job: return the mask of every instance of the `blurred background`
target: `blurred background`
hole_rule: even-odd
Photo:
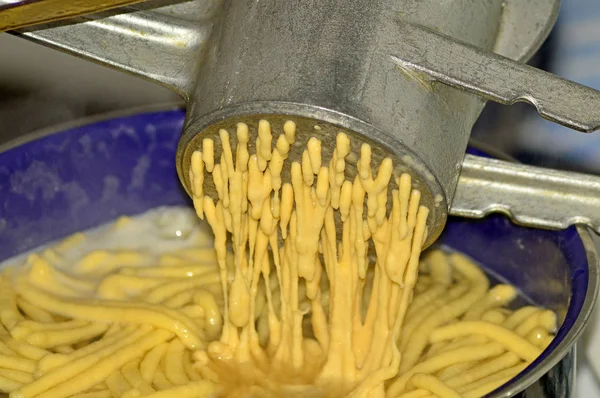
[[[80,118],[133,107],[179,101],[179,97],[166,89],[120,72],[114,71],[6,34],[0,34],[0,145],[14,138],[32,131]],[[592,135],[577,133],[540,119],[530,106],[522,104],[507,107],[489,103],[473,131],[473,138],[498,149],[525,163],[600,174],[600,132]],[[531,64],[566,78],[600,90],[600,0],[563,0],[558,22],[553,32]],[[578,397],[600,397],[600,390],[586,365],[581,368]],[[587,354],[600,362],[600,353]],[[596,331],[596,325],[592,322],[590,333]]]
[[[600,156],[597,155],[600,148],[600,134],[580,134],[541,119],[530,105],[520,104],[509,107],[493,104],[489,104],[474,129],[473,137],[490,144],[499,149],[526,163],[564,169],[600,173]],[[600,89],[600,0],[563,0],[556,27],[531,64],[568,79],[596,89]]]

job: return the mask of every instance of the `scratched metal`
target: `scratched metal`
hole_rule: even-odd
[[[396,49],[395,57],[400,65],[404,68],[423,73],[436,81],[474,93],[487,99],[508,105],[518,102],[526,102],[534,105],[541,117],[581,132],[590,132],[600,129],[600,91],[584,86],[530,66],[472,46],[413,25],[401,24],[400,29],[403,39]]]

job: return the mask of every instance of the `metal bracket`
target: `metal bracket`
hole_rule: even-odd
[[[555,229],[563,229],[576,224],[585,224],[600,234],[600,177],[584,174],[538,167],[469,155],[466,154],[454,199],[450,209],[450,215],[472,218],[482,218],[491,213],[498,212],[506,214],[519,224],[532,227]]]
[[[432,80],[473,93],[484,98],[507,105],[517,102],[527,102],[535,106],[542,117],[579,131],[590,132],[600,129],[600,91],[595,90],[549,73],[496,54],[490,53],[421,27],[399,22],[401,42],[394,48],[393,58],[403,69],[428,75]]]
[[[207,41],[212,30],[212,17],[220,7],[220,0],[194,0],[181,3],[159,6],[153,1],[134,6],[124,7],[110,13],[103,13],[80,17],[74,20],[38,26],[11,32],[28,39],[147,79],[160,84],[176,92],[186,99],[196,76],[195,70],[203,58]]]

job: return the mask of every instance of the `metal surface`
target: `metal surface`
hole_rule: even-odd
[[[189,98],[188,117],[177,160],[180,176],[187,176],[189,155],[197,146],[197,135],[221,123],[233,124],[240,118],[268,115],[276,118],[297,117],[339,127],[376,146],[375,153],[389,153],[411,173],[416,184],[423,191],[423,203],[433,209],[430,219],[428,244],[434,241],[444,226],[449,202],[453,197],[463,156],[472,126],[484,105],[484,101],[476,96],[447,86],[430,87],[414,74],[401,71],[393,55],[402,38],[400,22],[422,25],[490,52],[495,49],[516,60],[526,60],[544,40],[555,19],[559,0],[537,0],[533,2],[494,0],[336,0],[295,2],[239,0],[216,1],[205,0],[166,5],[162,2],[146,4],[143,10],[132,6],[120,14],[53,27],[41,27],[21,33],[29,38],[159,82]],[[529,18],[527,27],[522,27],[523,15]]]
[[[64,23],[37,26],[15,32],[11,32],[33,41],[136,75],[165,86],[186,98],[194,82],[198,65],[201,61],[206,50],[206,42],[210,35],[213,17],[220,7],[221,0],[194,0],[165,5],[165,1],[151,1],[138,5],[119,9],[119,13],[105,13],[81,17]]]
[[[577,364],[577,352],[576,348],[570,348],[572,349],[547,372],[521,392],[512,396],[516,398],[572,398],[576,397],[575,392],[576,390],[578,369]],[[494,394],[493,397],[507,397],[511,395],[503,394]]]
[[[477,48],[472,46],[413,25],[401,24],[399,37],[403,38],[393,54],[400,66],[414,73],[422,73],[438,82],[466,90],[488,99],[508,105],[521,101],[534,105],[541,116],[547,119],[579,131],[590,132],[600,129],[600,92],[538,69]]]
[[[0,32],[23,28],[32,25],[51,22],[66,19],[85,14],[103,11],[142,1],[144,0],[76,0],[78,1],[66,0],[4,0],[0,2]]]
[[[394,159],[404,164],[423,193],[423,203],[432,209],[428,244],[434,241],[443,227],[447,211],[447,200],[452,198],[470,131],[484,104],[480,98],[446,86],[430,87],[411,74],[401,72],[392,56],[396,45],[402,39],[398,21],[423,24],[490,51],[496,44],[496,36],[500,30],[504,1],[482,1],[458,0],[396,1],[334,0],[303,2],[301,7],[295,2],[241,0],[225,2],[221,20],[216,23],[209,51],[201,66],[196,87],[191,94],[187,120],[178,155],[178,171],[186,187],[190,155],[198,147],[204,134],[213,134],[220,123],[235,124],[237,118],[261,114],[275,117],[306,118],[324,122],[352,132],[375,145],[378,152],[391,154]],[[318,134],[310,129],[303,132],[306,136]]]
[[[157,44],[174,47],[166,53],[181,52],[180,57],[196,58],[200,61],[203,56],[192,48],[172,40],[167,40],[161,35],[156,36],[146,27],[156,25],[170,25],[176,28],[184,21],[196,23],[196,30],[202,42],[210,31],[212,21],[220,9],[224,0],[150,0],[141,5],[119,8],[120,17],[115,19],[113,14],[101,14],[72,20],[66,25],[39,25],[33,29],[11,32],[31,40],[55,47],[61,50],[148,78],[172,86],[171,79],[163,79],[168,73],[149,73],[140,61],[143,59],[151,65],[155,63],[153,59],[160,48],[153,48]],[[518,0],[509,0],[504,2],[500,23],[493,49],[497,53],[519,61],[527,61],[537,50],[547,36],[555,22],[561,0],[532,0],[525,2]],[[410,0],[405,2],[409,13],[402,16],[416,22],[427,17],[428,12],[433,15],[440,30],[448,32],[444,22],[448,8],[452,14],[457,14],[456,8],[443,3],[462,3],[467,10],[481,6],[471,7],[472,1],[455,0],[451,1],[428,1],[424,7],[416,7],[416,0]],[[124,50],[131,50],[131,39],[138,40],[138,47],[130,59],[123,56]],[[0,0],[0,6],[20,2],[20,0]],[[182,84],[173,86],[183,95]],[[105,34],[116,30],[120,35]],[[163,64],[167,72],[171,69],[168,65]],[[193,28],[187,24],[186,31]],[[487,4],[490,0],[484,0],[482,4]],[[463,40],[470,41],[462,35]]]
[[[500,212],[508,215],[518,224],[540,228],[563,229],[576,224],[587,225],[600,234],[600,177],[578,173],[543,168],[467,155],[464,161],[455,196],[450,211],[451,215],[475,218],[481,218],[493,212]]]
[[[507,0],[503,9],[501,27],[493,51],[498,54],[520,62],[527,62],[538,50],[552,29],[556,21],[560,7],[560,0],[529,0],[525,1],[513,0]]]

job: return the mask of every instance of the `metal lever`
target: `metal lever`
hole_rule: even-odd
[[[600,234],[600,177],[585,174],[555,170],[469,155],[466,154],[454,199],[450,211],[450,215],[474,218],[481,218],[493,212],[500,212],[509,215],[516,223],[527,226],[555,229],[563,229],[575,224],[585,224]]]
[[[538,69],[458,41],[415,25],[399,22],[401,42],[395,46],[391,55],[398,64],[404,69],[429,75],[433,80],[468,91],[485,98],[507,105],[522,101],[534,105],[541,117],[579,131],[590,132],[600,129],[600,91],[566,80]]]
[[[17,29],[39,24],[52,22],[86,14],[94,13],[140,2],[145,0],[79,0],[75,1],[69,0],[16,0],[18,1],[0,2],[0,32]]]
[[[177,3],[147,10],[128,7],[123,9],[123,13],[98,18],[94,15],[85,16],[67,24],[55,26],[39,25],[32,28],[11,32],[33,41],[136,75],[165,86],[186,99],[194,78],[193,69],[203,59],[212,28],[211,15],[215,13],[213,3],[205,0],[192,0],[181,4]],[[0,5],[12,0],[0,0]]]
[[[579,131],[590,132],[600,129],[600,92],[535,68],[477,48],[415,25],[399,23],[401,42],[395,47],[391,55],[398,65],[419,79],[421,73],[431,80],[464,90],[494,101],[508,105],[521,101],[527,102],[535,106],[542,117]],[[600,234],[600,177],[578,173],[548,169],[468,155],[464,159],[456,191],[450,210],[450,215],[474,218],[481,218],[493,212],[500,212],[509,215],[515,222],[526,226],[556,229],[563,229],[575,224],[585,224]]]

